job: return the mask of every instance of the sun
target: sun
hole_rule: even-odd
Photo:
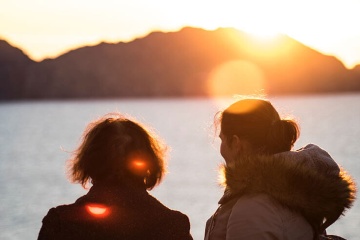
[[[262,41],[271,41],[275,39],[279,36],[281,35],[281,33],[277,28],[268,26],[269,25],[263,25],[259,23],[252,23],[251,25],[244,27],[241,28],[241,31],[242,30],[250,35],[255,38]]]
[[[250,35],[257,39],[261,41],[270,42],[278,38],[281,34],[282,33],[276,32],[249,32],[249,36]]]

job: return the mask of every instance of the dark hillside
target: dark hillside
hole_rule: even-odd
[[[19,79],[10,81],[18,82],[22,95],[16,97],[25,99],[72,98],[110,98],[133,97],[172,97],[205,96],[217,94],[252,93],[262,91],[271,94],[298,94],[355,91],[360,91],[360,76],[358,68],[351,70],[346,69],[342,63],[334,57],[324,55],[284,35],[269,42],[260,41],[238,30],[222,28],[212,31],[194,28],[185,28],[177,32],[154,32],[143,38],[137,39],[131,42],[112,44],[104,43],[91,47],[84,47],[67,53],[55,59],[50,59],[34,64],[25,61],[28,67],[25,71],[19,71]],[[4,99],[5,95],[0,96]]]

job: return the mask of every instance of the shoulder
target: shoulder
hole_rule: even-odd
[[[166,221],[168,222],[163,225],[166,226],[166,230],[169,234],[164,234],[169,236],[169,238],[167,239],[180,240],[184,240],[188,239],[188,240],[192,239],[192,237],[190,233],[190,222],[188,216],[178,211],[172,210],[171,211],[172,216]]]
[[[60,227],[59,216],[57,212],[56,208],[51,208],[43,219],[42,222],[42,226],[39,232],[38,239],[38,240],[47,239],[56,239],[55,237],[59,232]]]
[[[238,198],[237,202],[235,203],[234,210],[238,209],[245,210],[245,212],[249,212],[253,213],[262,212],[265,210],[266,212],[273,213],[275,214],[278,209],[278,207],[275,201],[269,196],[265,194],[248,194],[250,195],[245,195]]]
[[[71,218],[75,213],[77,214],[81,213],[79,211],[79,209],[81,209],[82,204],[74,203],[71,204],[61,205],[54,207],[50,209],[45,217],[46,218],[59,219],[65,218],[65,216],[70,215]]]
[[[227,225],[228,236],[241,234],[246,239],[274,239],[272,238],[281,239],[285,238],[298,239],[312,239],[312,231],[311,227],[301,215],[292,211],[276,202],[276,201],[269,196],[264,194],[253,195],[243,196],[238,199],[233,208],[229,218],[228,227]]]
[[[254,221],[254,223],[258,223],[259,221],[266,222],[270,222],[273,224],[277,222],[281,222],[280,214],[281,210],[280,206],[273,201],[268,195],[262,194],[257,194],[255,195],[246,195],[239,198],[235,204],[230,215],[229,225],[233,221],[243,220],[249,224],[249,222]],[[265,227],[264,225],[261,227]]]
[[[259,195],[246,195],[240,197],[232,208],[227,225],[227,234],[226,232],[227,239],[283,239],[282,232],[282,222],[277,211],[277,206],[274,205],[272,200],[266,195],[261,194]]]
[[[171,214],[181,223],[185,225],[190,225],[189,217],[185,214],[179,211],[173,210],[171,210]]]
[[[53,208],[49,209],[47,213],[43,219],[43,222],[47,222],[56,220],[58,219],[58,215],[57,208]]]
[[[65,212],[71,212],[74,207],[74,204],[70,204],[72,205],[60,205],[56,207],[50,208],[45,216],[42,221],[44,222],[42,223],[53,223],[60,220],[60,216]]]
[[[65,219],[68,218],[73,218],[73,217],[77,212],[78,214],[78,204],[74,203],[75,204],[64,205],[60,205],[56,207],[50,208],[45,216],[42,221],[43,225],[42,228],[50,228],[54,229],[60,226],[61,222]]]
[[[174,221],[184,224],[190,224],[189,221],[189,219],[187,215],[177,210],[170,209],[170,208],[166,206],[153,196],[149,195],[152,198],[153,204],[157,206],[157,211],[162,215],[166,216]]]
[[[171,209],[166,206],[158,200],[150,195],[152,199],[152,206],[147,206],[151,208],[152,220],[155,216],[156,219],[153,226],[153,230],[157,232],[152,234],[159,235],[157,239],[170,239],[177,240],[177,239],[181,240],[192,239],[190,232],[190,222],[189,217],[185,214],[179,211]]]
[[[43,224],[48,223],[59,223],[64,214],[68,213],[72,213],[73,214],[77,204],[70,204],[68,205],[60,205],[49,209],[47,213],[43,219]]]
[[[179,229],[184,229],[185,231],[190,230],[190,221],[188,216],[181,212],[180,211],[170,210],[171,212],[168,218],[168,223],[174,227],[178,228]]]

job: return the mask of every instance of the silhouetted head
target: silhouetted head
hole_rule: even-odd
[[[235,155],[241,153],[242,149],[246,149],[246,153],[263,154],[274,154],[291,150],[299,135],[298,125],[292,120],[281,119],[277,111],[269,101],[261,99],[251,98],[253,99],[243,99],[236,102],[231,105],[222,112],[217,115],[217,119],[220,124],[221,130],[220,136],[222,140],[221,152],[225,159]]]
[[[130,182],[142,185],[147,189],[151,189],[161,181],[165,171],[164,155],[166,148],[154,134],[138,123],[119,114],[111,114],[104,117],[89,124],[84,132],[82,142],[75,152],[73,157],[70,162],[70,167],[71,179],[75,182],[79,182],[85,187],[90,180],[94,185],[99,182],[126,183]]]

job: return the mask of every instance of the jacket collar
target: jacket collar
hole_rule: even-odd
[[[104,183],[97,183],[92,186],[86,195],[80,198],[75,202],[80,203],[88,202],[97,203],[110,204],[115,204],[120,201],[124,200],[124,198],[142,198],[147,196],[145,195],[149,195],[144,186],[140,186],[139,184],[127,183],[102,182]]]

